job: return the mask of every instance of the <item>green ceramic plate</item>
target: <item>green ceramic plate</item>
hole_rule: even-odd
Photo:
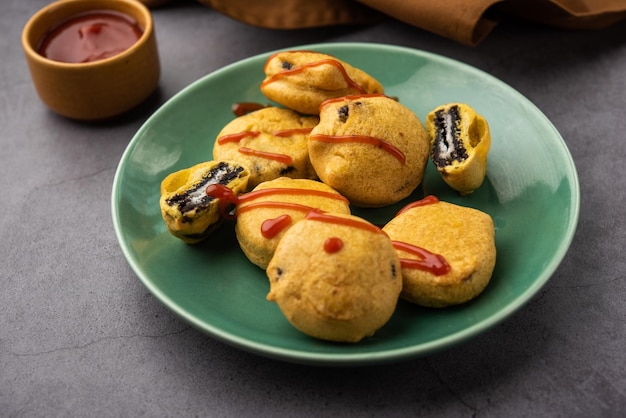
[[[450,102],[465,102],[473,107],[490,122],[492,141],[487,179],[480,189],[469,197],[460,197],[443,183],[432,164],[428,167],[423,183],[410,198],[390,208],[355,212],[379,224],[391,218],[397,209],[409,201],[433,194],[446,201],[480,209],[494,217],[496,228],[497,264],[490,284],[479,298],[463,306],[441,310],[425,309],[401,301],[391,321],[372,337],[354,345],[329,343],[309,338],[291,327],[275,304],[264,300],[270,286],[263,271],[249,263],[238,247],[231,224],[224,225],[210,241],[196,246],[187,246],[168,233],[160,216],[159,203],[159,184],[167,174],[212,158],[213,142],[220,129],[234,117],[230,110],[232,103],[248,101],[267,103],[258,88],[264,76],[262,68],[269,53],[244,60],[210,74],[187,87],[160,108],[135,135],[121,159],[112,189],[113,223],[122,251],[139,279],[163,304],[197,328],[216,338],[245,350],[269,357],[309,364],[344,365],[383,363],[429,354],[469,339],[502,321],[526,303],[549,279],[566,253],[576,228],[579,209],[579,188],[576,170],[564,141],[548,119],[526,98],[499,80],[470,66],[426,52],[387,45],[344,43],[308,45],[292,48],[314,50],[329,53],[371,74],[385,86],[387,94],[397,97],[423,120],[433,107]]]

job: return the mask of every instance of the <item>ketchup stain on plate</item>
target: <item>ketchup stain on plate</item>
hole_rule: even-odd
[[[143,31],[134,19],[124,13],[106,10],[97,10],[76,15],[63,22],[49,31],[44,37],[39,45],[38,52],[43,56],[52,60],[70,63],[84,63],[96,61],[112,57],[130,48],[142,36]]]

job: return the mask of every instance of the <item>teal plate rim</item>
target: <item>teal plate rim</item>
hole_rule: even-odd
[[[423,122],[426,110],[447,102],[458,101],[477,102],[485,111],[472,104],[492,124],[487,111],[508,102],[515,104],[515,109],[525,113],[502,124],[501,130],[512,126],[524,129],[524,123],[530,121],[531,127],[547,137],[546,145],[552,154],[544,156],[554,167],[544,178],[523,180],[533,188],[537,182],[555,183],[551,190],[545,193],[548,199],[559,195],[559,210],[565,211],[561,223],[555,227],[558,240],[547,256],[532,267],[532,276],[514,296],[495,312],[468,325],[432,340],[397,346],[360,350],[358,345],[333,345],[328,348],[317,344],[325,344],[310,339],[311,348],[292,348],[268,341],[264,342],[232,331],[225,325],[195,314],[156,283],[154,271],[147,271],[128,229],[126,202],[130,199],[128,171],[136,169],[135,162],[138,148],[154,138],[151,128],[170,112],[181,108],[191,95],[234,72],[246,72],[263,64],[268,56],[280,50],[270,51],[230,64],[207,75],[187,86],[161,106],[140,128],[129,143],[120,160],[113,183],[111,197],[112,219],[117,240],[129,265],[146,288],[165,306],[196,328],[221,341],[249,352],[276,359],[304,364],[343,366],[366,365],[394,362],[431,354],[469,340],[506,319],[530,300],[545,284],[557,269],[570,247],[578,222],[580,199],[580,189],[575,165],[564,140],[546,116],[523,95],[505,83],[483,71],[464,63],[432,53],[411,48],[384,44],[347,42],[313,44],[280,49],[285,50],[316,50],[334,55],[369,73],[366,62],[372,54],[381,54],[397,64],[416,62],[423,63],[423,67],[413,69],[400,65],[391,70],[391,75],[372,74],[387,87],[386,79],[400,78],[403,82],[394,84],[389,94],[405,92],[406,84],[416,86],[416,77],[425,77],[430,82],[450,83],[445,94],[429,93],[429,87],[424,87],[423,105],[411,107]],[[532,198],[526,190],[514,190],[518,185],[512,180],[481,187],[489,190],[484,193],[477,191],[475,201],[460,200],[444,189],[434,169],[429,168],[423,180],[435,185],[429,189],[420,185],[419,195],[436,194],[442,199],[480,208],[485,202],[492,206],[494,199],[507,199],[520,203]],[[507,161],[499,161],[490,154],[489,179],[493,170],[503,175],[520,174],[520,166],[509,167]],[[497,207],[490,214],[494,217],[497,237],[499,228],[506,230],[506,216],[501,216]],[[152,212],[153,238],[168,239],[164,225],[157,225]],[[510,151],[503,146],[498,152],[508,158],[517,157],[519,149]],[[484,88],[479,95],[474,95],[470,82],[477,82]],[[259,101],[270,102],[257,91],[248,95]],[[519,153],[527,164],[535,150]],[[172,171],[175,163],[162,169],[161,176]],[[234,101],[252,101],[247,97],[228,97]],[[455,100],[454,89],[467,100]],[[502,197],[501,190],[518,195]],[[227,121],[223,113],[219,117],[223,126]],[[501,264],[500,245],[498,245],[498,265]],[[149,247],[152,243],[148,238],[142,245]],[[357,63],[347,59],[344,55],[353,56]],[[516,206],[510,203],[506,207],[509,211]],[[514,257],[514,251],[509,251],[507,257]],[[450,75],[458,76],[453,80],[447,80]],[[432,311],[417,314],[433,315]],[[542,208],[549,206],[548,202],[543,202]],[[158,188],[155,199],[158,207]],[[252,84],[247,91],[254,91]],[[405,311],[413,308],[402,306]],[[507,101],[498,104],[498,99]],[[492,128],[492,135],[498,131]]]

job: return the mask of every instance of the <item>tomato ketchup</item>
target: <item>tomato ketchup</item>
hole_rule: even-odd
[[[105,59],[116,55],[126,50],[139,40],[144,32],[134,19],[124,13],[106,10],[97,10],[76,15],[53,28],[46,34],[39,45],[38,52],[43,56],[52,60],[71,63],[86,63]]]

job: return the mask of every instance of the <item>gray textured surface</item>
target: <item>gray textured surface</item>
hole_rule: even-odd
[[[598,32],[567,32],[512,22],[501,25],[478,48],[465,47],[397,22],[387,21],[373,26],[287,32],[276,32],[248,27],[194,3],[154,11],[163,71],[159,94],[149,103],[114,125],[87,125],[68,121],[47,111],[35,96],[20,46],[20,32],[28,17],[47,2],[42,0],[7,0],[0,15],[0,144],[0,173],[3,209],[0,213],[0,416],[218,416],[335,415],[348,416],[405,415],[498,417],[503,416],[617,416],[626,409],[626,269],[622,247],[626,239],[626,182],[624,174],[626,118],[626,24]],[[580,223],[571,248],[559,269],[538,296],[504,323],[465,344],[431,356],[393,365],[343,369],[316,368],[273,361],[233,349],[192,329],[159,304],[132,273],[117,244],[111,223],[110,192],[117,162],[133,134],[158,105],[201,76],[236,60],[277,48],[322,41],[374,41],[424,49],[474,65],[505,81],[530,99],[550,118],[567,142],[579,172],[582,194]]]

